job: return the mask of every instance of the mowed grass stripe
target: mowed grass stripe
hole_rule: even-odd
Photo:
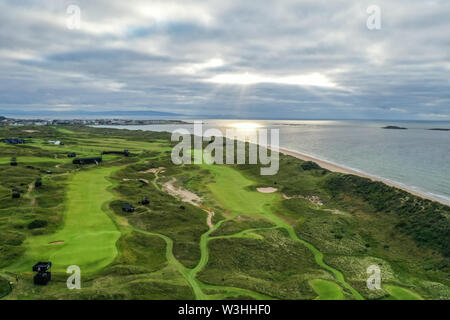
[[[52,272],[64,272],[69,265],[78,265],[85,274],[97,271],[111,263],[118,254],[116,243],[121,234],[104,210],[109,210],[103,204],[112,200],[113,196],[109,189],[112,184],[108,179],[111,174],[121,168],[104,167],[77,173],[70,180],[67,191],[66,210],[64,214],[64,223],[62,228],[54,234],[29,237],[26,241],[26,253],[19,261],[6,269],[15,272],[25,272],[30,271],[33,264],[38,261],[49,261],[53,263]]]

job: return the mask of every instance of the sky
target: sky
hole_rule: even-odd
[[[282,119],[385,119],[450,120],[450,0],[372,0],[368,1],[332,0],[242,0],[164,1],[144,0],[80,0],[76,1],[60,0],[1,0],[0,5],[0,115],[34,116],[45,114],[56,118],[65,116],[131,114],[145,116],[158,115],[203,118]]]

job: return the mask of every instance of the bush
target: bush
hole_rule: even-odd
[[[46,227],[48,223],[46,220],[41,220],[37,219],[33,221],[28,225],[28,229],[34,229]]]
[[[11,289],[9,283],[6,279],[0,277],[0,298],[1,298],[7,295],[11,292]]]
[[[300,165],[303,170],[308,171],[313,170],[317,170],[322,169],[317,163],[310,161],[306,161]]]

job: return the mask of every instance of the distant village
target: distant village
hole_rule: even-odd
[[[58,119],[54,119],[50,120],[46,119],[17,119],[0,116],[0,126],[15,126],[34,125],[43,126],[66,125],[84,125],[88,126],[101,125],[144,125],[167,124],[186,124],[188,123],[181,120],[142,120],[120,119],[72,119],[68,120]]]

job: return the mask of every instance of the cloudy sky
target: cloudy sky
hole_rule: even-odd
[[[82,115],[91,112],[117,114],[148,110],[197,117],[291,119],[413,119],[450,120],[450,0],[358,0],[263,0],[145,1],[43,0],[39,1],[1,0],[0,5],[0,115],[75,114]],[[381,29],[369,30],[366,22],[373,12],[366,12],[369,5],[377,5],[381,11]],[[71,4],[81,9],[79,30],[76,24],[76,11],[67,10]]]

